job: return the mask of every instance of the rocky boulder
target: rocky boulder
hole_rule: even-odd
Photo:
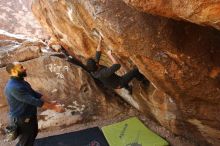
[[[136,11],[128,6],[122,0],[78,0],[70,1],[64,0],[60,1],[44,0],[34,0],[32,7],[34,13],[41,23],[66,49],[71,54],[78,56],[85,59],[94,55],[98,40],[93,34],[98,31],[103,37],[105,50],[101,59],[101,64],[111,65],[111,63],[104,53],[111,48],[123,67],[118,73],[122,75],[136,64],[139,69],[151,82],[151,86],[145,86],[137,81],[133,82],[134,88],[134,92],[132,96],[126,96],[125,99],[131,103],[135,107],[177,135],[181,135],[198,144],[205,145],[215,145],[219,144],[220,120],[218,116],[220,109],[219,72],[215,70],[220,66],[219,62],[220,32],[215,30],[199,26],[193,24],[150,15]],[[124,94],[122,90],[120,94]]]

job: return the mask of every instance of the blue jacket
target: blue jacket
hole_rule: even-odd
[[[22,78],[15,77],[11,77],[11,78],[7,83],[5,89],[5,95],[6,95],[9,106],[9,115],[10,117],[19,118],[36,116],[37,112],[37,107],[41,107],[42,106],[44,102],[40,99],[42,95],[39,93],[33,90],[28,82],[27,82]]]

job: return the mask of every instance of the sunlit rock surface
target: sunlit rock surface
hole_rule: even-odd
[[[157,15],[163,16],[175,19],[180,20],[180,19],[188,21],[201,25],[207,25],[212,26],[218,29],[220,29],[220,14],[219,16],[220,10],[220,1],[218,0],[198,0],[200,1],[192,0],[141,0],[122,0],[125,2],[129,5],[137,9],[137,10],[152,14]]]
[[[1,0],[0,3],[0,25],[0,29],[6,30],[7,31],[11,33],[18,34],[24,34],[30,36],[41,37],[45,37],[45,33],[46,34],[42,29],[42,28],[34,17],[32,12],[31,9],[31,0]]]
[[[193,24],[150,15],[138,11],[128,6],[121,0],[77,0],[71,1],[63,0],[59,1],[47,0],[34,0],[32,7],[34,13],[41,23],[64,47],[71,55],[77,55],[84,59],[94,55],[98,40],[94,35],[95,30],[99,32],[103,36],[104,42],[104,52],[110,49],[114,52],[119,61],[123,67],[118,73],[123,74],[135,65],[139,68],[140,72],[144,74],[151,82],[151,86],[146,86],[135,80],[133,83],[133,95],[123,97],[135,107],[174,133],[185,137],[197,144],[204,145],[218,145],[220,142],[220,123],[219,113],[220,111],[220,92],[219,87],[220,83],[219,72],[217,69],[220,65],[220,50],[220,32],[218,31]],[[101,59],[101,63],[107,65],[111,65],[111,63],[104,53]],[[120,94],[125,94],[122,90]]]

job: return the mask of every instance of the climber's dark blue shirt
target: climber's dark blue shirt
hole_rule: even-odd
[[[9,116],[12,117],[16,118],[31,117],[36,115],[37,113],[37,107],[41,107],[43,105],[43,101],[40,99],[42,95],[39,93],[33,90],[29,83],[27,82],[22,78],[15,77],[11,77],[11,78],[7,83],[5,89],[5,95],[6,95],[9,106]]]

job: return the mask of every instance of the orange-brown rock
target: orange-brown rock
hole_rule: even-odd
[[[200,1],[192,0],[172,0],[174,1],[166,0],[123,0],[124,2],[133,7],[141,11],[151,14],[162,16],[179,20],[179,19],[189,21],[193,23],[199,24],[202,25],[207,25],[215,27],[216,29],[220,29],[220,14],[219,16],[220,10],[220,1],[218,0],[198,0]]]
[[[133,96],[128,96],[121,92],[125,99],[142,112],[157,121],[162,125],[174,133],[185,137],[199,145],[219,145],[220,120],[218,115],[220,110],[220,103],[219,76],[213,78],[209,76],[213,69],[220,66],[220,62],[219,58],[220,54],[220,32],[215,30],[180,21],[176,21],[158,16],[154,16],[139,12],[127,6],[123,1],[117,0],[77,0],[71,1],[63,0],[59,1],[45,0],[34,0],[32,7],[34,13],[44,27],[55,37],[67,46],[70,53],[86,58],[93,56],[97,45],[97,39],[93,34],[96,29],[104,38],[104,52],[109,49],[113,50],[123,67],[118,73],[122,74],[131,69],[135,64],[139,69],[152,83],[148,88],[138,81],[134,81]],[[110,65],[111,63],[104,53],[101,60],[101,64]]]

